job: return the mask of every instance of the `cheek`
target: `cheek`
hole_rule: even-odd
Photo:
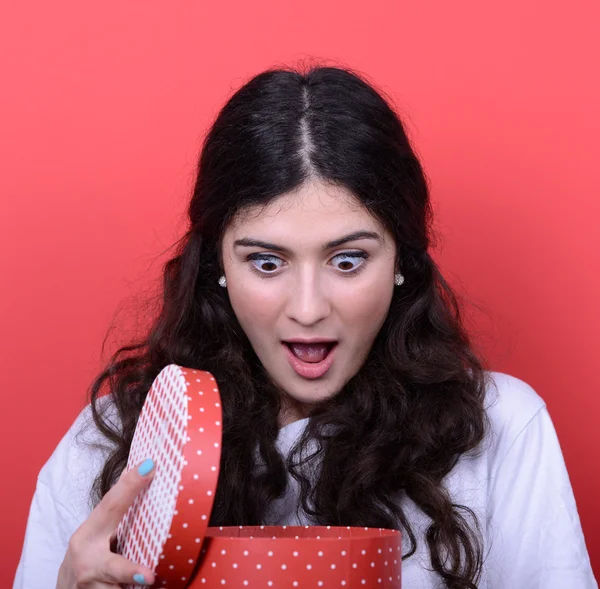
[[[382,324],[389,309],[393,292],[387,280],[385,283],[377,284],[372,283],[364,288],[357,290],[352,290],[342,299],[338,299],[338,308],[340,316],[343,317],[344,322],[356,332],[367,333],[377,332]]]
[[[266,326],[274,324],[278,315],[278,297],[267,289],[263,288],[256,288],[246,285],[241,285],[236,289],[230,289],[229,294],[230,301],[235,314],[242,327],[248,336],[258,333]]]

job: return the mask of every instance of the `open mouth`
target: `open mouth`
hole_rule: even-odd
[[[310,363],[318,363],[323,361],[337,344],[337,342],[319,342],[307,344],[306,343],[288,342],[283,342],[288,348],[294,356],[303,362]]]
[[[307,343],[287,342],[283,341],[282,344],[289,362],[291,366],[297,374],[305,378],[312,379],[322,377],[331,367],[333,363],[338,342],[319,342]]]

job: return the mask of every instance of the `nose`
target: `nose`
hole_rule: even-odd
[[[331,311],[329,296],[318,272],[314,271],[309,268],[306,268],[298,272],[297,278],[290,283],[290,290],[285,308],[285,313],[288,318],[304,326],[312,326],[330,315]]]

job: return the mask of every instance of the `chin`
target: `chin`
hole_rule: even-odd
[[[320,384],[307,382],[304,386],[300,386],[300,387],[292,385],[284,389],[287,395],[295,401],[302,404],[311,405],[317,404],[332,398],[341,390],[341,387],[333,387],[330,385],[323,383]]]

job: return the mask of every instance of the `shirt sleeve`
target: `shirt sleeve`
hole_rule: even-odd
[[[47,589],[56,587],[59,568],[64,558],[70,538],[80,524],[76,517],[64,506],[53,497],[50,488],[43,482],[38,479],[28,517],[23,547],[14,582],[13,589]]]
[[[490,586],[496,589],[567,589],[575,587],[579,589],[598,589],[591,566],[572,488],[555,428],[545,404],[536,413],[514,440],[490,480],[489,512],[487,522],[488,539],[491,544],[487,567],[490,574]]]
[[[89,404],[80,414],[60,441],[50,457],[39,472],[25,530],[25,538],[12,589],[55,589],[59,568],[66,553],[71,536],[88,517],[92,509],[90,494],[94,480],[101,470],[110,450],[91,420],[91,412]],[[114,420],[114,409],[109,399],[101,400],[101,406],[110,420]]]

